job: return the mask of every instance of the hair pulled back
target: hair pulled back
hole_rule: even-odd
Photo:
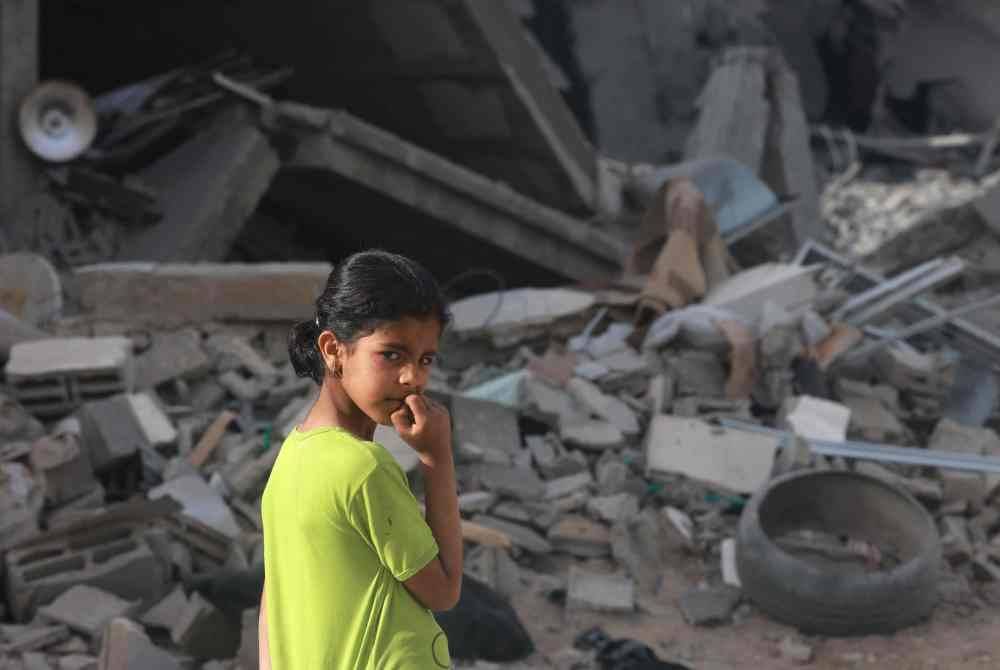
[[[330,274],[323,293],[316,299],[316,317],[295,324],[290,332],[288,346],[291,363],[298,376],[311,378],[318,384],[322,383],[326,370],[318,348],[318,337],[325,330],[331,330],[339,341],[349,344],[372,332],[382,324],[408,317],[437,319],[443,328],[451,320],[442,292],[431,274],[420,264],[410,258],[380,250],[370,250],[351,255],[336,266]]]

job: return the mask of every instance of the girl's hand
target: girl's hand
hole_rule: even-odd
[[[404,400],[405,405],[391,414],[390,418],[396,431],[409,446],[415,450],[425,464],[431,464],[438,455],[451,452],[451,434],[450,415],[444,406],[422,395],[410,394]]]

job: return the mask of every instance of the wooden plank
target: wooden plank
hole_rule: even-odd
[[[218,446],[227,428],[237,415],[229,410],[223,410],[216,418],[202,436],[198,443],[189,456],[189,462],[197,468],[201,466],[208,461],[214,451]]]

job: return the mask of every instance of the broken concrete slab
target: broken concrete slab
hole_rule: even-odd
[[[83,405],[78,413],[81,426],[81,436],[89,454],[89,459],[94,471],[99,473],[114,468],[131,458],[138,452],[151,446],[147,441],[146,434],[133,411],[133,406],[127,394],[121,394],[100,400],[89,402]]]
[[[635,610],[636,591],[633,580],[625,576],[606,574],[600,574],[583,570],[572,564],[569,571],[566,606],[568,610],[587,610],[614,613],[629,613]]]
[[[191,328],[170,332],[157,331],[151,334],[150,348],[135,359],[135,389],[154,388],[167,381],[174,379],[192,380],[205,375],[211,368],[211,362],[202,345],[200,332]]]
[[[541,500],[546,490],[546,485],[531,468],[519,468],[500,465],[485,464],[480,467],[480,479],[484,487],[501,496],[507,496],[520,501]]]
[[[461,337],[471,337],[479,335],[489,335],[495,340],[511,343],[510,339],[532,329],[544,328],[564,318],[580,317],[596,303],[592,293],[562,288],[541,289],[535,288],[522,288],[505,291],[481,294],[458,300],[450,305],[453,320],[450,327]]]
[[[190,654],[202,659],[229,658],[235,654],[239,643],[239,632],[221,611],[197,592],[193,592],[184,611],[171,628],[170,633],[173,642]]]
[[[122,240],[117,259],[167,262],[222,261],[279,169],[280,163],[277,153],[253,118],[250,110],[241,106],[233,106],[219,113],[206,128],[176,149],[140,171],[137,176],[146,184],[160,193],[164,209],[163,218],[151,227],[132,229]]]
[[[5,374],[12,397],[37,416],[49,417],[67,413],[86,401],[131,391],[133,383],[132,342],[124,337],[71,338],[52,338],[20,343],[12,347],[10,358],[5,367]]]
[[[160,326],[211,321],[292,321],[315,311],[315,298],[322,292],[332,267],[329,263],[272,263],[246,264],[234,263],[162,264],[137,262],[100,264],[77,268],[76,274],[82,308],[93,316],[110,319],[150,321]]]
[[[616,426],[610,423],[594,420],[586,420],[561,426],[560,431],[561,440],[578,448],[589,451],[603,451],[620,447],[624,442],[624,436]]]
[[[588,499],[586,507],[588,514],[602,521],[612,524],[631,518],[639,514],[638,498],[630,493],[619,493],[612,495],[595,497]]]
[[[585,411],[577,405],[570,395],[564,391],[553,387],[541,380],[529,376],[524,379],[523,391],[524,395],[523,401],[525,413],[557,429],[564,425],[569,425],[578,421],[586,420],[587,416]]]
[[[1000,456],[1000,436],[991,429],[963,425],[946,417],[938,422],[928,440],[928,448],[930,449],[988,456]]]
[[[714,486],[737,493],[753,493],[768,479],[779,443],[777,437],[742,431],[714,427],[700,420],[661,415],[653,418],[647,434],[646,449],[647,476],[652,478],[669,473],[679,473]]]
[[[149,393],[135,393],[126,395],[132,413],[149,446],[156,448],[161,448],[173,445],[178,440],[178,433],[172,422],[162,408]]]
[[[572,475],[587,470],[588,464],[585,456],[579,451],[567,451],[555,436],[551,433],[544,436],[530,435],[525,437],[526,446],[531,453],[534,464],[537,469],[544,478],[553,479]]]
[[[464,563],[465,572],[485,583],[504,598],[511,598],[521,591],[523,587],[521,580],[519,567],[513,560],[505,549],[497,547],[477,546],[469,552]]]
[[[766,263],[751,268],[735,275],[708,293],[703,302],[734,312],[743,319],[755,323],[763,312],[765,303],[771,301],[793,314],[806,310],[817,297],[818,291],[815,276],[821,265],[803,266],[772,263]]]
[[[81,584],[67,590],[50,603],[38,609],[38,614],[51,622],[64,624],[72,630],[85,635],[92,640],[97,638],[107,623],[114,618],[128,616],[138,608],[139,603],[122,599],[104,590]]]
[[[453,422],[453,439],[455,443],[472,443],[487,451],[493,450],[510,454],[520,453],[522,449],[519,427],[517,421],[517,412],[498,403],[459,396],[452,396],[450,409]]]
[[[947,394],[954,382],[959,358],[954,352],[937,352],[933,354],[925,354],[901,345],[884,347],[874,357],[875,368],[888,383],[899,390],[915,392],[940,398]]]
[[[897,443],[908,440],[909,432],[896,415],[891,412],[879,398],[873,397],[848,396],[842,401],[850,410],[850,426],[849,431],[852,437],[856,437],[867,441],[885,443]]]
[[[139,625],[125,618],[115,618],[108,623],[103,635],[98,668],[102,670],[179,670],[185,667],[181,660],[168,652],[154,645]]]
[[[739,603],[742,591],[729,585],[724,584],[719,586],[704,588],[698,588],[687,591],[681,596],[678,604],[685,619],[690,625],[704,626],[719,625],[729,622],[733,611]]]
[[[473,523],[499,531],[508,536],[514,545],[531,553],[550,553],[553,549],[551,544],[543,537],[531,529],[521,524],[506,521],[486,515],[477,515],[472,518]]]
[[[714,353],[705,351],[687,350],[680,354],[672,356],[667,359],[667,366],[671,377],[675,382],[675,391],[677,396],[695,396],[703,398],[721,398],[725,396],[727,376],[722,362]]]
[[[846,440],[851,412],[847,406],[827,400],[808,396],[798,396],[786,399],[781,413],[785,423],[795,434],[808,439],[842,442]]]
[[[148,495],[151,501],[168,495],[181,504],[186,515],[214,529],[233,540],[239,536],[240,530],[233,513],[220,495],[207,484],[201,476],[194,474],[189,474],[172,479],[150,490]]]
[[[580,557],[599,557],[611,555],[611,543],[610,530],[605,526],[580,515],[567,515],[549,529],[547,537],[554,550],[561,551]]]
[[[285,172],[293,176],[300,171],[321,171],[351,180],[456,228],[462,232],[486,240],[559,275],[576,279],[611,278],[624,255],[624,245],[615,237],[590,224],[544,206],[515,192],[505,185],[496,183],[341,111],[332,111],[327,114],[328,122],[326,130],[300,143],[294,156],[286,163]]]
[[[635,414],[625,403],[616,397],[605,394],[594,384],[582,378],[574,377],[566,384],[566,389],[577,402],[592,414],[614,425],[626,436],[633,436],[639,433],[640,427]]]
[[[564,497],[580,491],[585,491],[595,482],[589,471],[583,471],[575,474],[548,480],[544,485],[543,500],[551,500]]]
[[[479,514],[488,512],[491,507],[497,502],[498,497],[494,492],[480,491],[474,491],[461,494],[458,497],[459,511],[468,514]]]
[[[188,598],[182,586],[178,584],[169,594],[140,616],[140,621],[147,626],[158,627],[169,630],[179,618],[188,605]]]

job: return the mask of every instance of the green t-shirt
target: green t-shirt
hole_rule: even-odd
[[[264,538],[268,639],[273,670],[422,670],[451,667],[447,640],[430,611],[411,595],[402,582],[416,574],[438,554],[438,547],[398,464],[386,449],[374,442],[364,441],[339,428],[322,428],[304,432],[294,430],[283,443],[262,499]]]

